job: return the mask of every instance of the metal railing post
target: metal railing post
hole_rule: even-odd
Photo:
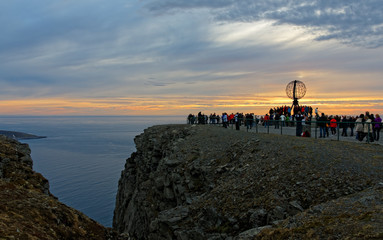
[[[256,133],[258,133],[258,124],[256,120],[255,124],[256,122],[255,126],[256,124]]]
[[[283,126],[282,121],[280,121],[281,135],[283,135],[283,131],[282,130]]]
[[[269,135],[269,131],[270,121],[271,121],[270,119],[267,123],[267,132]]]

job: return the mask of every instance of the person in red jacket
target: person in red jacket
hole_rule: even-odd
[[[332,135],[336,134],[337,122],[337,121],[334,116],[330,121],[330,126]]]
[[[270,117],[267,113],[264,118],[264,122],[265,124],[264,123],[265,128],[269,125]]]

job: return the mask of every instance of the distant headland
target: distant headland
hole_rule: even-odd
[[[0,135],[4,135],[10,138],[18,140],[29,139],[37,139],[46,138],[46,136],[39,136],[31,134],[21,132],[11,131],[0,130]]]

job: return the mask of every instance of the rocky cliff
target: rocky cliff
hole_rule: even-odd
[[[104,227],[80,212],[61,203],[49,192],[49,182],[41,174],[37,173],[32,170],[32,160],[30,156],[31,151],[27,144],[22,144],[15,140],[0,135],[0,239],[55,239],[119,239],[118,235],[110,229]]]
[[[127,161],[120,178],[114,214],[113,228],[121,233],[125,232],[138,239],[285,239],[340,239],[344,238],[353,239],[383,238],[383,149],[379,145],[326,141],[288,136],[257,134],[211,126],[167,125],[151,127],[135,139],[137,150]]]

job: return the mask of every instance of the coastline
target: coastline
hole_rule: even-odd
[[[39,136],[22,132],[11,131],[1,130],[0,131],[0,135],[4,135],[9,138],[17,140],[35,139],[37,139],[48,138],[45,136]]]

